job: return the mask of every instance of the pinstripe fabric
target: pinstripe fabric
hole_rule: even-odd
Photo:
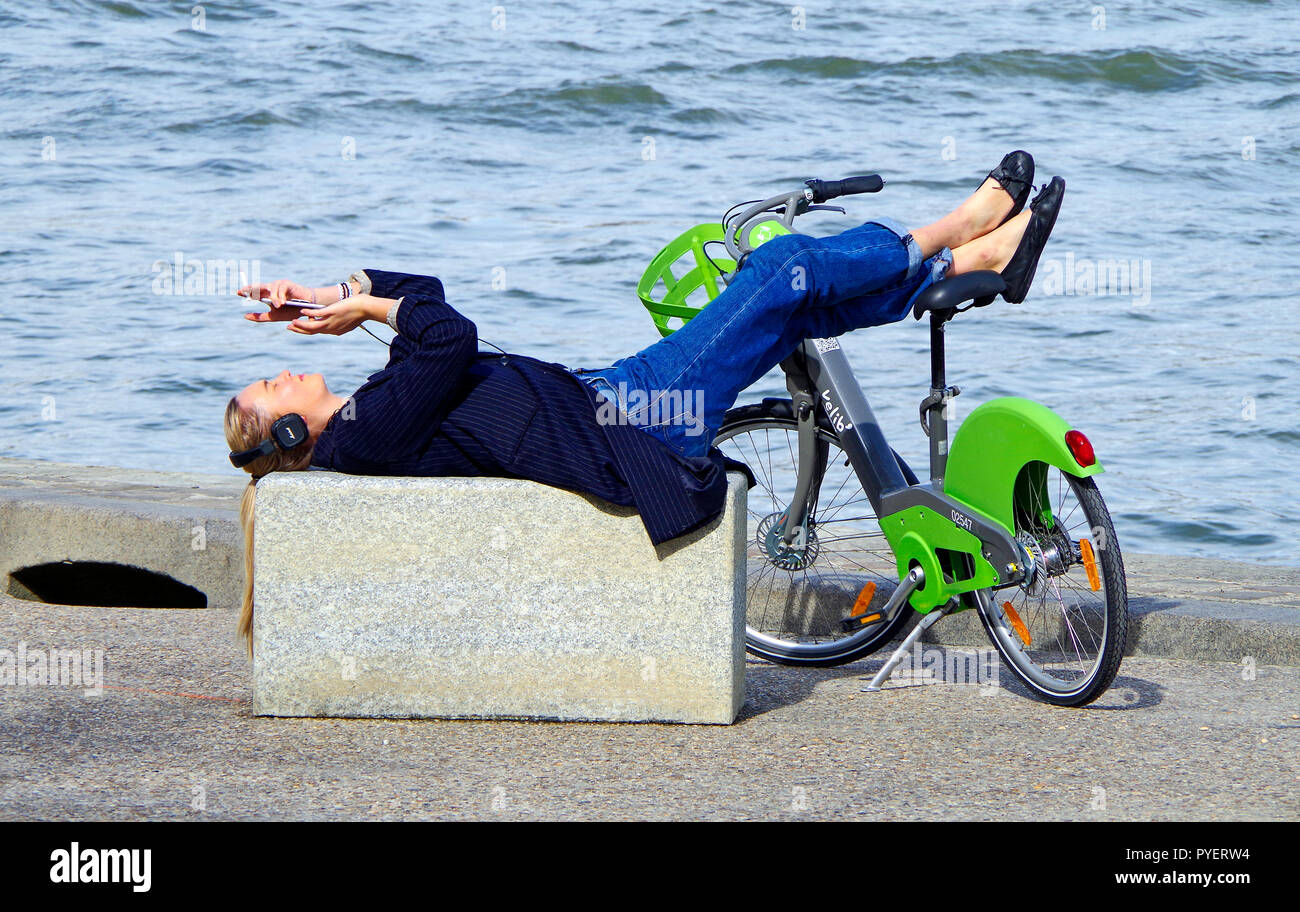
[[[749,471],[713,448],[707,456],[681,457],[636,426],[598,423],[596,393],[561,365],[519,355],[477,351],[476,325],[445,303],[442,283],[436,278],[366,269],[373,295],[403,299],[387,366],[370,377],[345,407],[334,415],[316,443],[312,466],[353,474],[379,475],[519,477],[594,495],[614,503],[637,508],[651,540],[657,545],[707,522],[721,512],[728,468]]]

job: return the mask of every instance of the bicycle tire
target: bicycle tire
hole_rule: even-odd
[[[1078,582],[1067,582],[1064,597],[1059,581],[1068,578],[1082,563],[1068,565],[1062,573],[1045,579],[1040,612],[1032,604],[1036,595],[1024,587],[996,593],[986,589],[974,594],[982,624],[1008,668],[1041,700],[1060,706],[1082,706],[1093,701],[1111,685],[1118,671],[1127,643],[1128,620],[1127,593],[1122,556],[1107,507],[1092,478],[1080,478],[1054,469],[1067,483],[1084,516],[1101,588],[1084,590]],[[1054,667],[1070,664],[1069,650],[1062,640],[1064,630],[1074,645],[1078,665],[1082,665],[1080,625],[1073,620],[1065,602],[1076,600],[1074,618],[1084,623],[1098,653],[1079,673],[1064,678]],[[1059,503],[1053,508],[1053,519],[1060,534],[1017,516],[1016,533],[1018,537],[1050,534],[1075,546],[1070,527],[1063,527],[1072,514]],[[1089,615],[1102,618],[1104,626],[1099,639],[1088,622]],[[1028,611],[1032,615],[1027,622],[1019,613]],[[1088,594],[1102,592],[1099,602]],[[1012,604],[1012,615],[1007,614],[1005,604]],[[1026,633],[1016,633],[1017,623]],[[1011,603],[1020,599],[1020,608]]]
[[[751,466],[760,485],[752,490],[748,509],[746,650],[751,654],[778,664],[811,667],[841,665],[869,655],[891,641],[920,616],[906,604],[884,623],[854,632],[833,629],[841,617],[840,610],[868,579],[879,584],[871,608],[882,606],[899,580],[892,552],[879,530],[874,511],[859,485],[860,501],[851,490],[848,504],[861,502],[870,519],[859,524],[878,537],[884,549],[876,549],[868,565],[860,564],[865,555],[852,556],[826,550],[824,542],[809,566],[793,572],[779,565],[766,552],[759,533],[762,524],[787,506],[776,492],[785,487],[772,478],[776,456],[764,460],[764,453],[772,454],[772,447],[753,446],[748,453],[734,443],[742,434],[779,432],[790,463],[781,467],[792,493],[797,457],[798,425],[791,400],[769,399],[762,402],[728,410],[714,443],[728,455]],[[768,622],[771,591],[759,592],[754,581],[771,572],[775,584],[780,573],[786,573],[785,613],[778,621]],[[814,588],[806,579],[819,562],[834,572],[833,580],[820,579],[810,599],[799,596]],[[830,449],[838,449],[838,438],[832,427],[819,421],[818,436]],[[791,635],[798,631],[781,629],[794,608],[792,622],[805,624],[802,640]],[[820,499],[831,477],[827,475],[817,496],[818,510],[836,509],[835,497],[823,504]],[[895,452],[895,458],[909,483],[916,484],[915,474]],[[849,521],[832,513],[826,523]],[[849,569],[848,564],[856,559],[864,570]],[[850,467],[844,466],[855,483],[857,478]],[[759,506],[757,502],[765,494],[768,502]],[[811,533],[819,529],[815,515]],[[804,577],[798,583],[794,579],[796,572]],[[841,460],[828,458],[828,466]],[[828,602],[823,611],[823,592]]]

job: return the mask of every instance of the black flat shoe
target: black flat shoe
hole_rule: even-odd
[[[1030,205],[1031,214],[1024,234],[1015,252],[1001,274],[1008,288],[1001,294],[1008,303],[1021,303],[1026,296],[1033,279],[1039,259],[1054,226],[1063,199],[1065,184],[1064,179],[1056,175],[1040,192]]]
[[[986,178],[992,178],[1013,197],[1013,206],[1010,212],[999,224],[1003,224],[1021,212],[1031,191],[1034,174],[1034,162],[1032,156],[1026,151],[1018,150],[1007,154],[995,169],[989,172]]]

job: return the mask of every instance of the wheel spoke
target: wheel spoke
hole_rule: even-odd
[[[818,428],[818,439],[828,447],[826,469],[817,488],[809,492],[809,516],[805,550],[801,552],[767,544],[768,532],[788,506],[798,480],[798,425],[793,419],[769,418],[722,429],[717,444],[730,456],[749,464],[766,496],[759,500],[751,496],[747,511],[747,640],[758,634],[779,645],[787,661],[804,656],[823,658],[869,645],[886,633],[886,624],[859,631],[842,631],[840,621],[867,583],[897,585],[893,556],[866,495],[832,433]],[[782,569],[786,562],[801,569]]]
[[[1103,553],[1098,561],[1103,583],[1097,592],[1083,585],[1081,559],[1075,545],[1076,531],[1086,527],[1088,538],[1098,529],[1113,536],[1105,510],[1093,483],[1048,466],[1043,485],[1033,485],[1034,495],[1028,510],[1018,513],[1016,536],[1029,550],[1034,563],[1034,579],[1006,596],[1030,630],[1029,642],[1021,644],[1016,634],[989,627],[1004,657],[1019,677],[1051,701],[1075,705],[1091,701],[1110,684],[1122,655],[1126,605],[1112,602],[1110,554]],[[1043,497],[1054,488],[1056,507],[1045,517]]]

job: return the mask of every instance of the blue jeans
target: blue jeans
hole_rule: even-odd
[[[798,234],[779,236],[759,246],[723,292],[676,332],[601,370],[573,370],[602,397],[599,420],[635,424],[686,457],[706,454],[726,412],[742,392],[787,356],[805,339],[835,337],[859,328],[902,320],[916,296],[944,275],[953,262],[947,247],[924,261],[919,247],[902,226],[890,220],[875,220],[833,236],[816,238]]]

